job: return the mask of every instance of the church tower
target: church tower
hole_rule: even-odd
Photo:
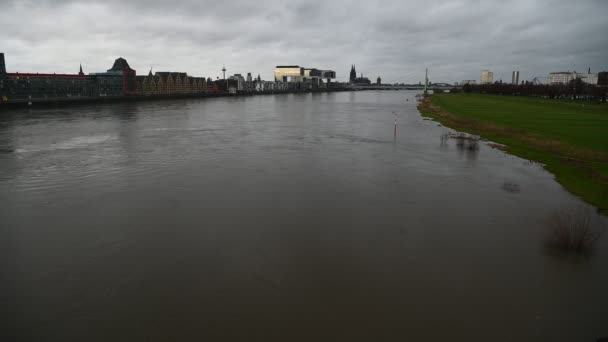
[[[355,80],[357,76],[356,77],[356,72],[355,65],[352,65],[351,67],[350,76],[350,80],[349,78],[350,83],[354,83],[354,79]]]
[[[82,71],[82,66],[80,63],[80,67],[78,75],[80,76],[84,76],[83,69]]]

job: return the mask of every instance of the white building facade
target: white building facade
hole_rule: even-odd
[[[480,84],[492,84],[493,82],[493,72],[492,72],[488,70],[483,70],[481,73]]]
[[[598,82],[598,73],[578,73],[575,71],[572,72],[568,71],[566,72],[553,72],[549,74],[549,83],[554,85],[559,84],[567,84],[573,80],[580,79],[584,82],[588,84],[596,85]]]

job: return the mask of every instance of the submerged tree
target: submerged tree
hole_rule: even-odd
[[[589,208],[581,207],[575,208],[563,208],[551,214],[546,221],[546,227],[545,246],[552,251],[581,254],[589,254],[593,251],[603,232],[603,229],[593,226],[592,219],[592,213]]]

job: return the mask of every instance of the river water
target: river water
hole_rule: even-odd
[[[412,92],[380,91],[200,99],[15,110],[0,112],[0,312],[2,341],[26,341],[373,340],[589,341],[608,334],[608,243],[605,235],[595,256],[588,258],[560,257],[546,253],[542,247],[544,219],[557,208],[583,205],[538,165],[503,153],[482,142],[476,147],[445,136],[450,130],[419,116]],[[398,136],[393,138],[394,111],[398,113]],[[595,224],[606,224],[605,218],[594,216]]]

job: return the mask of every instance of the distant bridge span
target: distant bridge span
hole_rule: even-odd
[[[404,86],[398,85],[351,85],[350,88],[354,90],[415,90],[424,91],[424,85],[402,85]],[[455,86],[446,84],[440,85],[429,85],[428,89],[431,90],[437,89],[444,90],[450,90],[459,87]]]

